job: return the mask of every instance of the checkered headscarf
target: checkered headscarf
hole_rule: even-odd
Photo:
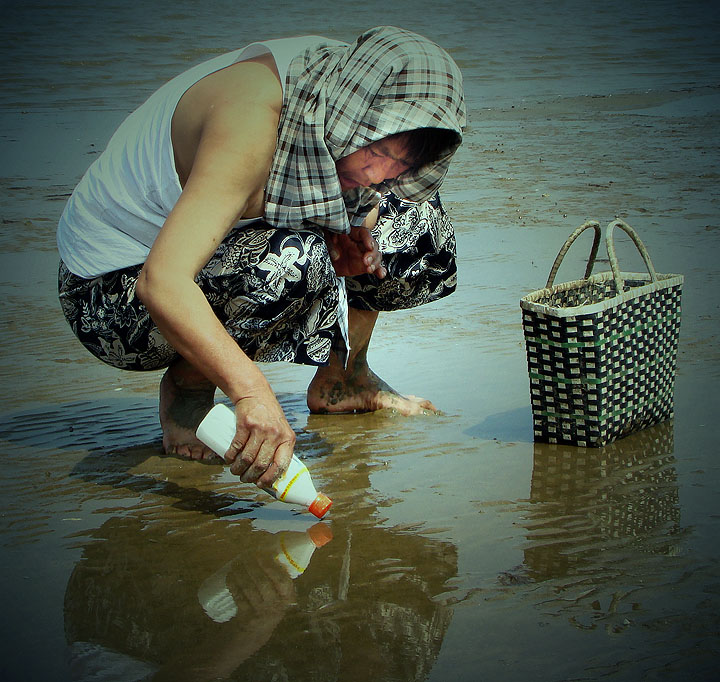
[[[399,28],[379,27],[365,33],[349,46],[330,44],[313,47],[293,59],[288,69],[282,113],[278,130],[278,142],[266,188],[265,220],[275,227],[294,228],[307,221],[337,232],[348,232],[351,225],[359,225],[383,192],[391,190],[399,197],[412,201],[422,201],[433,195],[446,175],[450,160],[460,143],[465,114],[461,72],[444,50],[423,37]],[[448,148],[438,161],[373,188],[356,188],[343,193],[335,167],[337,160],[391,134],[425,127],[445,128],[457,132],[457,143]]]

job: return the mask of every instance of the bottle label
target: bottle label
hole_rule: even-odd
[[[294,484],[302,473],[303,473],[302,469],[297,472],[293,478],[289,481],[283,491],[279,495],[277,499],[284,501],[286,496],[289,492]]]

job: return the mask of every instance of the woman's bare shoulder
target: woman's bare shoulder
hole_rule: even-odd
[[[266,120],[268,140],[274,145],[275,133],[282,106],[282,88],[274,60],[269,53],[255,58],[237,63],[208,75],[193,85],[181,98],[173,115],[172,136],[176,167],[183,186],[193,166],[199,144],[204,132],[217,127],[225,121],[225,135],[244,137],[246,127],[255,134],[258,129],[258,119]]]
[[[274,59],[269,53],[254,58],[236,63],[208,75],[193,85],[182,98],[179,106],[184,104],[211,113],[213,109],[219,106],[246,106],[255,104],[267,107],[280,109],[282,105],[282,87]]]

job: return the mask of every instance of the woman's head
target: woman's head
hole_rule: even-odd
[[[395,180],[405,173],[414,172],[425,166],[434,164],[450,146],[459,144],[458,134],[451,130],[436,128],[421,128],[397,133],[372,143],[339,159],[335,163],[342,190],[345,191],[360,187],[380,186],[384,183]]]
[[[399,157],[408,167],[389,166],[381,181],[370,184],[378,190],[392,189],[399,197],[421,202],[436,193],[446,173],[451,158],[460,143],[465,117],[462,77],[456,64],[443,49],[425,38],[396,27],[379,27],[366,32],[349,46],[329,45],[311,49],[291,62],[288,72],[277,148],[266,190],[266,219],[274,225],[296,226],[306,220],[339,232],[348,231],[350,224],[359,224],[371,205],[380,200],[377,192],[366,190],[368,180],[384,174],[357,163],[370,162],[375,152],[384,157],[383,164],[389,164],[388,158]],[[365,169],[359,177],[343,178],[350,165],[353,172]],[[401,139],[402,153],[398,156],[397,141]]]
[[[324,118],[324,137],[331,155],[337,160],[374,142],[403,133],[409,134],[409,144],[418,150],[418,158],[428,157],[434,163],[453,153],[459,144],[465,120],[465,110],[461,72],[446,51],[422,36],[394,27],[379,27],[366,32],[350,47],[336,69],[335,78],[327,82],[326,89],[327,95]],[[429,164],[425,162],[416,165],[416,170]]]

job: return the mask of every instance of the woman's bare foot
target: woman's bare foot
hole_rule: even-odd
[[[214,458],[217,456],[194,435],[199,424],[214,404],[214,396],[216,387],[182,358],[169,367],[161,381],[159,411],[160,421],[163,432],[163,446],[165,453],[177,455],[197,460]]]
[[[362,371],[333,371],[333,367],[323,367],[319,368],[309,386],[307,396],[307,403],[311,412],[325,414],[375,411],[385,409],[391,409],[405,416],[433,413],[438,413],[437,408],[428,400],[414,396],[402,396],[366,366]]]
[[[351,350],[349,354],[346,368],[335,353],[331,352],[329,365],[318,369],[308,388],[307,403],[311,412],[328,414],[335,413],[365,412],[390,409],[406,416],[439,412],[430,401],[414,396],[403,396],[392,388],[369,368],[367,361],[367,353],[369,344],[378,315],[376,311],[361,310],[350,307],[348,318]]]

